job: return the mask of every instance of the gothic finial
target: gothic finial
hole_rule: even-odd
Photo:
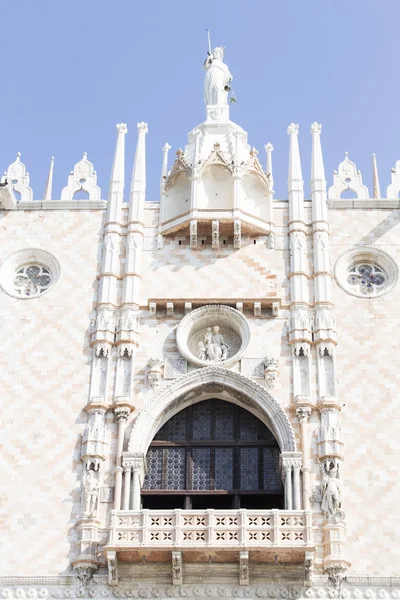
[[[270,185],[271,189],[271,191],[273,191],[274,185],[273,173],[272,168],[272,153],[274,149],[272,144],[270,143],[269,143],[265,145],[265,149],[267,154],[267,164],[266,175]]]
[[[291,180],[302,180],[302,174],[300,156],[298,141],[298,137],[299,125],[292,123],[288,128],[288,133],[290,136],[289,166],[289,174],[288,178],[290,187]]]
[[[378,199],[381,198],[381,194],[380,187],[378,171],[375,152],[372,154],[373,186],[373,197]]]
[[[49,170],[43,198],[46,202],[51,200],[52,192],[53,172],[54,166],[54,158],[52,155]]]
[[[168,153],[171,147],[167,142],[162,148],[163,155],[162,168],[160,183],[160,187],[163,188],[166,179],[168,174]]]
[[[315,122],[311,125],[312,145],[311,175],[311,182],[317,179],[325,182],[325,176],[320,136],[322,128],[321,125]]]

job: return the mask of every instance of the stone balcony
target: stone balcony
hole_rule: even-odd
[[[127,549],[145,547],[149,548],[194,549],[200,548],[247,549],[260,549],[264,550],[282,548],[313,548],[313,541],[311,512],[305,511],[271,510],[217,510],[213,509],[201,510],[149,510],[145,509],[140,511],[112,511],[108,548],[120,551]]]
[[[141,565],[149,563],[169,563],[177,561],[208,564],[210,560],[220,563],[238,563],[242,565],[249,561],[249,555],[252,563],[288,563],[306,566],[314,547],[311,512],[298,510],[217,510],[213,509],[201,510],[152,510],[145,509],[138,511],[112,511],[109,541],[105,549],[109,563],[113,563],[112,573],[118,573],[117,567],[118,563],[127,563]],[[117,575],[109,583],[115,585],[119,582]]]

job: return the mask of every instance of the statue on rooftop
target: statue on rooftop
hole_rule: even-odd
[[[227,66],[223,61],[223,55],[224,51],[223,47],[216,47],[212,52],[208,52],[208,55],[204,65],[206,72],[204,86],[204,96],[206,105],[226,106],[228,103],[228,93],[230,90],[230,84],[232,80],[232,76]]]

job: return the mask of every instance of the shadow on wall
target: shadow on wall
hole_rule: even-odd
[[[360,245],[369,244],[373,243],[393,228],[400,223],[400,210],[394,210],[382,221],[361,239],[358,243]]]

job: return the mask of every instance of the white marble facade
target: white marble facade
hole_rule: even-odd
[[[168,143],[162,148],[162,170],[159,202],[146,197],[146,123],[137,124],[138,136],[129,197],[124,196],[125,124],[117,124],[117,141],[107,202],[103,197],[87,154],[76,164],[58,201],[52,198],[52,159],[44,200],[36,202],[21,155],[9,167],[0,187],[1,384],[2,394],[0,561],[0,592],[3,598],[125,597],[400,598],[398,431],[397,395],[400,361],[397,350],[399,235],[399,164],[393,171],[386,198],[381,198],[375,159],[372,198],[353,162],[345,155],[327,192],[319,123],[311,125],[311,198],[304,198],[297,124],[289,125],[288,199],[274,199],[271,144],[267,144],[267,165],[265,169],[242,128],[229,120],[230,72],[223,60],[223,49],[216,48],[205,62],[206,120],[189,134],[188,144],[170,161]],[[161,426],[180,410],[209,398],[226,400],[250,411],[270,429],[279,447],[285,506],[281,510],[202,512],[142,511],[141,496],[148,446]],[[73,199],[81,188],[89,194],[86,201]],[[349,189],[355,198],[340,198]]]

